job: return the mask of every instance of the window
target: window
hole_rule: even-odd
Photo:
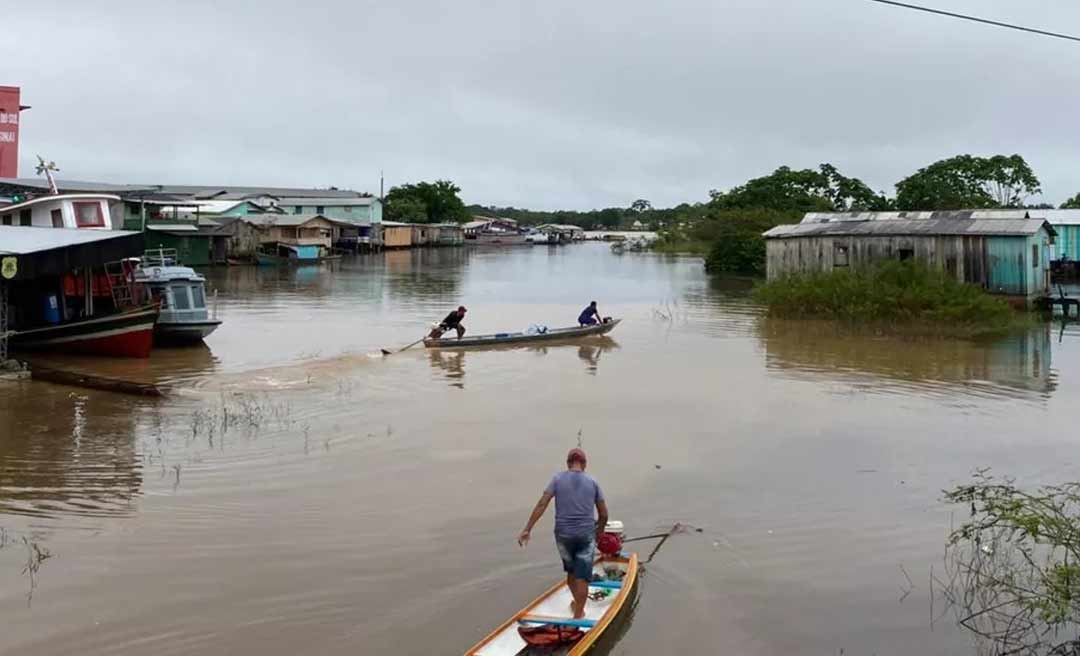
[[[316,206],[315,213],[321,215],[325,213],[325,207],[323,206]]]
[[[1039,268],[1040,263],[1039,252],[1039,248],[1038,244],[1032,244],[1032,268]]]
[[[96,202],[73,202],[77,227],[105,227],[104,216],[101,209],[100,203]]]
[[[6,225],[10,226],[12,223],[12,215],[8,214],[2,217],[2,225]]]
[[[205,307],[205,302],[203,288],[201,285],[194,285],[190,287],[192,302],[192,306],[197,309],[201,309]]]
[[[32,210],[28,209],[25,209],[20,211],[19,217],[20,225],[30,227],[28,226],[32,226]]]
[[[178,310],[189,310],[191,306],[187,290],[189,288],[182,286],[178,286],[171,289],[173,298],[173,307]]]
[[[53,209],[50,214],[52,227],[57,228],[63,228],[64,226],[63,218],[62,214],[62,210],[58,209]]]
[[[849,247],[846,245],[834,243],[834,267],[845,267],[849,266]]]
[[[900,248],[898,252],[900,261],[906,261],[910,260],[914,258],[914,249],[908,248]]]
[[[293,213],[298,215],[303,213],[303,206],[296,206],[294,207],[294,211]]]

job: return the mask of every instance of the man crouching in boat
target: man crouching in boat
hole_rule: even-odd
[[[607,523],[608,512],[604,496],[600,487],[592,477],[585,473],[587,458],[583,450],[575,448],[568,452],[566,460],[567,470],[558,472],[553,476],[533,510],[526,526],[519,536],[518,544],[523,547],[529,542],[531,530],[544,513],[551,499],[555,498],[555,540],[567,577],[567,584],[573,597],[573,618],[584,618],[589,584],[592,576],[596,542]],[[594,521],[593,512],[594,505],[599,517]]]
[[[437,339],[441,337],[443,333],[451,329],[455,329],[459,340],[464,336],[466,329],[461,323],[465,316],[467,311],[464,306],[460,306],[454,311],[450,312],[437,327],[432,329],[429,338],[433,339]]]

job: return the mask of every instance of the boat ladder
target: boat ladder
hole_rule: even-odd
[[[133,307],[136,303],[134,279],[134,265],[126,260],[107,262],[104,267],[114,305],[117,310]]]

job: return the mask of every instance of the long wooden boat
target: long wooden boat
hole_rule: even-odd
[[[614,632],[614,625],[621,624],[632,605],[638,580],[638,559],[636,554],[624,554],[619,556],[599,558],[594,565],[594,582],[589,587],[590,595],[598,592],[607,595],[599,600],[590,599],[585,606],[585,619],[574,621],[570,610],[571,596],[564,579],[554,585],[532,602],[514,615],[466,652],[464,656],[506,656],[538,653],[577,656],[584,654],[601,642],[606,631]],[[569,629],[578,629],[585,634],[573,644],[552,652],[529,646],[520,635],[518,627],[552,625]]]
[[[130,310],[93,318],[67,322],[49,326],[17,331],[11,338],[12,347],[18,349],[38,349],[91,354],[143,358],[149,357],[153,342],[153,331],[159,312],[157,302]]]
[[[451,330],[448,335],[437,339],[425,338],[424,345],[428,348],[442,348],[451,349],[541,342],[567,340],[592,336],[605,335],[616,327],[622,319],[613,319],[604,323],[588,326],[551,329],[541,333],[529,333],[523,332],[503,333],[457,338]]]

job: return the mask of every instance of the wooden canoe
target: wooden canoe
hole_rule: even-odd
[[[466,652],[464,656],[502,656],[525,655],[533,653],[518,632],[519,626],[536,626],[552,623],[562,626],[581,628],[585,635],[570,647],[565,647],[553,653],[568,656],[579,656],[585,654],[603,638],[605,632],[624,620],[627,613],[632,606],[638,579],[638,559],[636,554],[625,554],[615,557],[601,557],[594,564],[594,573],[604,576],[605,569],[616,568],[624,574],[618,583],[602,581],[590,586],[590,593],[604,589],[612,591],[606,598],[598,601],[589,600],[586,605],[585,621],[571,620],[570,604],[572,599],[564,578],[514,615]]]
[[[425,338],[424,345],[428,348],[434,348],[455,349],[473,347],[482,347],[513,344],[520,344],[567,340],[585,337],[604,335],[611,331],[620,323],[622,319],[613,319],[607,322],[589,326],[551,329],[543,333],[531,333],[519,332],[472,336],[467,336],[459,339],[452,330],[447,332],[446,336],[437,339]]]

